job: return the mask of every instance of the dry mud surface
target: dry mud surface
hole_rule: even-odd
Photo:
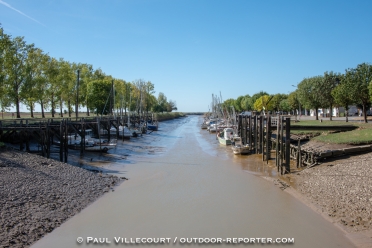
[[[50,159],[47,159],[40,156],[17,151],[0,149],[0,247],[27,247],[60,225],[69,218],[76,214],[103,194],[110,191],[121,179],[113,176],[98,174],[73,166]]]
[[[325,160],[319,165],[311,168],[307,168],[284,176],[284,181],[279,184],[282,189],[286,189],[290,186],[295,189],[295,194],[311,205],[325,217],[346,231],[354,241],[358,247],[372,247],[372,153],[365,153],[351,156],[345,156],[336,158],[332,160]],[[347,145],[338,145],[326,144],[318,142],[309,142],[306,148],[321,152],[351,147]]]

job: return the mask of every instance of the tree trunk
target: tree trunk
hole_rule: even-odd
[[[52,94],[51,102],[51,106],[52,118],[54,118],[55,106],[54,98],[54,94]]]
[[[88,106],[88,102],[86,102],[86,107],[87,105],[86,109],[87,107],[87,116],[90,116],[90,114]]]
[[[34,118],[33,107],[31,103],[30,110],[31,114],[31,118]]]
[[[42,118],[45,118],[44,107],[42,99],[41,102],[41,108],[42,114]]]
[[[366,110],[366,104],[363,104],[363,111],[364,123],[368,123],[367,119]]]
[[[60,98],[60,117],[63,117],[63,105],[62,98]]]
[[[320,120],[318,118],[318,108],[315,109],[316,120]]]
[[[333,113],[332,105],[330,105],[330,121],[332,121],[332,117]]]
[[[21,118],[20,115],[20,105],[19,107],[20,103],[19,99],[17,96],[16,103],[16,118]]]
[[[69,99],[67,103],[68,103],[68,114],[70,118],[71,116],[71,102]]]
[[[349,122],[349,110],[346,106],[345,109],[345,113],[346,117],[345,115],[346,119],[346,122]]]

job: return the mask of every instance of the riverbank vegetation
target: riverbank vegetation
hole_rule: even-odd
[[[78,111],[82,108],[86,108],[85,112],[89,116],[91,112],[97,115],[103,115],[115,112],[122,114],[128,111],[139,112],[170,112],[177,110],[176,102],[167,98],[164,93],[160,92],[155,97],[155,85],[149,81],[141,79],[130,82],[106,74],[99,68],[94,68],[91,64],[70,62],[62,58],[57,59],[49,56],[46,52],[32,44],[28,44],[23,37],[12,37],[4,32],[0,25],[0,111],[7,112],[11,107],[15,107],[15,118],[21,118],[20,111],[20,104],[24,104],[30,112],[33,119],[36,106],[40,106],[42,118],[46,118],[46,112],[50,112],[52,117],[71,117],[73,112],[78,116]]]
[[[267,111],[284,113],[286,112],[299,113],[306,109],[313,109],[315,112],[315,117],[318,121],[318,109],[329,109],[331,110],[335,107],[343,107],[345,111],[346,122],[348,122],[348,111],[350,105],[356,105],[358,109],[362,110],[364,123],[367,123],[367,112],[371,106],[372,92],[372,65],[366,63],[362,63],[353,68],[345,69],[345,73],[325,72],[321,75],[305,78],[296,86],[292,85],[296,90],[288,94],[272,94],[262,91],[251,96],[247,95],[240,96],[236,99],[227,99],[222,103],[224,110],[229,111],[232,105],[237,112],[248,111],[260,111],[267,112]],[[338,115],[330,112],[329,117],[332,121],[332,114]]]

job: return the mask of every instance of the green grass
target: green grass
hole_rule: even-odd
[[[307,121],[294,122],[290,125],[303,126],[336,126],[349,125],[357,126],[358,129],[351,131],[337,133],[333,133],[329,131],[323,130],[294,130],[290,133],[297,134],[311,134],[311,136],[316,136],[312,140],[318,141],[326,143],[341,144],[351,144],[355,145],[370,144],[372,143],[372,123],[356,122],[334,121],[325,121],[305,120]]]
[[[351,144],[355,145],[368,144],[372,143],[372,128],[367,128],[369,129],[359,129],[351,131],[325,135],[321,135],[314,138],[312,139],[314,140],[327,143],[340,144]]]

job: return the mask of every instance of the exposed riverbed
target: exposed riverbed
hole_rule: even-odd
[[[193,116],[160,123],[160,131],[125,142],[109,154],[100,156],[88,153],[80,160],[71,152],[70,161],[76,160],[79,165],[97,166],[113,174],[130,178],[112,191],[106,194],[36,243],[31,247],[69,247],[96,246],[92,244],[87,244],[88,237],[97,238],[106,243],[105,247],[115,247],[115,237],[128,238],[119,241],[119,245],[125,245],[136,238],[170,238],[170,244],[162,244],[166,246],[173,245],[179,246],[182,238],[221,238],[222,242],[218,247],[227,247],[233,245],[225,242],[230,238],[267,238],[264,240],[280,238],[294,239],[293,247],[353,247],[352,243],[345,237],[345,233],[289,194],[283,191],[271,182],[255,175],[275,175],[275,168],[268,166],[263,166],[259,156],[234,156],[229,147],[220,146],[214,135],[200,129],[200,116]],[[149,244],[140,243],[135,247],[148,247]],[[79,237],[83,238],[83,244],[76,242]],[[263,244],[270,247],[274,244]]]

